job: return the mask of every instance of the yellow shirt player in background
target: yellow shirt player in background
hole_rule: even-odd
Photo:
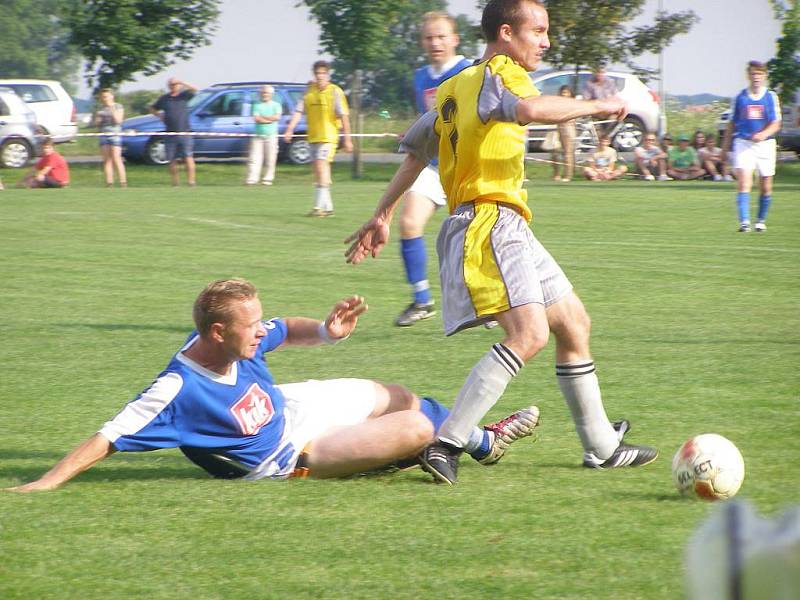
[[[330,67],[326,61],[318,61],[313,64],[314,81],[309,84],[302,101],[297,107],[288,124],[284,134],[284,142],[290,143],[293,132],[303,113],[306,115],[308,138],[311,148],[312,167],[315,183],[314,209],[307,216],[330,216],[334,214],[330,191],[331,181],[331,171],[330,164],[333,160],[338,144],[340,124],[343,136],[343,151],[348,152],[352,151],[350,132],[349,110],[346,98],[341,88],[330,82]]]
[[[476,363],[458,394],[452,412],[439,431],[437,440],[418,457],[437,482],[452,484],[456,482],[458,461],[463,450],[473,453],[478,443],[470,429],[491,409],[520,368],[546,345],[551,331],[556,339],[556,373],[559,386],[569,407],[584,449],[583,466],[599,468],[645,465],[655,460],[659,452],[652,447],[628,445],[621,440],[630,423],[625,420],[612,424],[606,415],[589,347],[590,319],[563,271],[530,230],[526,191],[522,187],[528,122],[555,123],[585,116],[625,118],[626,106],[618,97],[588,101],[559,96],[540,96],[527,74],[536,69],[549,45],[549,18],[542,3],[535,0],[492,0],[485,6],[481,26],[488,45],[482,61],[447,80],[437,90],[436,110],[423,115],[406,133],[401,149],[409,153],[388,186],[372,218],[345,241],[353,243],[346,252],[348,262],[358,263],[369,255],[376,256],[388,240],[390,221],[399,198],[434,155],[439,157],[440,175],[452,214],[443,222],[438,239],[443,316],[446,335],[495,319],[506,333],[502,343],[497,343]],[[532,425],[520,419],[511,419],[496,435],[509,442],[531,433]]]

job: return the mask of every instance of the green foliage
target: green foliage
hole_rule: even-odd
[[[117,101],[121,103],[125,108],[126,117],[130,117],[149,113],[149,108],[163,92],[158,90],[138,90],[116,95]]]
[[[115,86],[133,79],[139,73],[149,76],[160,72],[180,59],[188,59],[198,47],[208,45],[215,30],[221,0],[80,0],[68,16],[72,43],[79,48],[86,62],[87,82],[96,89]]]
[[[606,62],[624,64],[633,72],[646,80],[654,75],[655,71],[637,65],[634,59],[644,53],[656,53],[670,44],[676,35],[688,32],[698,18],[692,10],[675,13],[659,12],[653,24],[630,28],[626,26],[627,22],[641,15],[646,0],[548,0],[547,5],[550,21],[550,35],[551,47],[547,52],[547,61],[559,68],[587,66],[595,68]]]
[[[770,85],[778,91],[782,103],[787,104],[795,102],[795,93],[800,87],[800,0],[791,0],[787,3],[776,0],[772,0],[775,8],[776,16],[783,21],[782,36],[777,40],[778,50],[777,55],[768,62]]]
[[[681,443],[696,433],[718,432],[738,443],[748,470],[740,495],[769,516],[798,501],[800,420],[797,410],[800,316],[797,309],[800,214],[800,162],[779,165],[768,233],[735,234],[734,184],[666,182],[552,183],[547,166],[529,169],[536,232],[570,276],[592,316],[593,351],[609,417],[632,419],[631,442],[655,444],[663,454],[648,468],[590,472],[580,467],[581,448],[553,373],[553,342],[522,370],[488,417],[495,419],[535,402],[543,412],[538,442],[519,441],[494,468],[463,458],[458,487],[444,490],[418,469],[396,474],[339,481],[231,482],[211,480],[174,450],[139,454],[117,453],[55,492],[21,496],[0,491],[0,584],[3,600],[211,599],[399,599],[673,600],[682,597],[684,552],[689,537],[714,506],[679,498],[670,479],[670,459]],[[369,216],[395,166],[368,165],[366,182],[348,181],[348,165],[334,164],[335,219],[305,219],[312,201],[309,168],[279,165],[275,187],[243,187],[244,164],[201,163],[197,188],[171,188],[167,168],[130,166],[128,189],[104,189],[100,166],[75,166],[69,189],[40,191],[13,190],[11,172],[4,169],[0,231],[3,279],[0,411],[2,430],[0,488],[35,479],[150,383],[191,329],[191,303],[204,284],[215,277],[246,276],[261,288],[265,314],[322,317],[343,294],[364,293],[371,307],[350,339],[335,346],[270,353],[269,365],[278,382],[355,376],[402,382],[449,405],[471,366],[503,334],[481,328],[444,338],[438,317],[401,331],[391,323],[410,297],[394,236],[380,257],[355,268],[344,264],[342,240]],[[438,211],[424,233],[431,249],[444,211]]]
[[[321,45],[329,53],[336,57],[333,64],[338,81],[351,81],[355,69],[362,69],[362,91],[365,105],[413,113],[414,109],[413,71],[426,62],[424,53],[420,46],[420,20],[424,12],[447,9],[446,0],[388,0],[384,2],[365,3],[357,0],[306,0],[313,17],[322,28]],[[456,17],[462,42],[458,51],[468,56],[474,54],[477,45],[474,27],[463,14]]]
[[[78,66],[78,55],[75,49],[69,45],[69,31],[64,20],[72,2],[71,0],[15,0],[3,2],[0,8],[0,74],[6,78],[34,78],[59,80],[69,92],[75,92],[75,82]]]

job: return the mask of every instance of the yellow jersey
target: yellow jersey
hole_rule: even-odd
[[[321,91],[315,83],[310,83],[303,98],[303,104],[296,109],[305,113],[308,131],[308,142],[313,143],[338,143],[340,118],[349,114],[349,109],[344,93],[337,85],[330,83]]]
[[[498,202],[515,207],[528,222],[532,215],[527,203],[527,192],[523,189],[524,171],[524,160],[527,144],[527,128],[517,122],[516,109],[518,101],[539,94],[526,70],[506,55],[496,55],[490,59],[469,67],[442,83],[437,90],[435,132],[439,138],[438,154],[440,179],[447,196],[449,210],[452,214],[460,204],[467,202]]]

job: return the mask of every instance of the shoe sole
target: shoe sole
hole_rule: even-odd
[[[427,463],[423,457],[420,457],[419,461],[422,469],[433,476],[436,483],[441,483],[453,486],[455,482],[451,481],[428,463]]]
[[[425,320],[434,316],[438,313],[435,310],[426,314],[412,321],[407,322],[403,322],[395,321],[395,325],[399,327],[409,327],[422,320]]]

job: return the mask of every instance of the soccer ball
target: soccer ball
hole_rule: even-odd
[[[743,458],[737,447],[725,437],[715,434],[703,434],[692,438],[683,444],[674,456],[672,463],[672,473],[675,484],[682,495],[694,496],[709,500],[729,499],[738,492],[744,478],[745,470]]]

